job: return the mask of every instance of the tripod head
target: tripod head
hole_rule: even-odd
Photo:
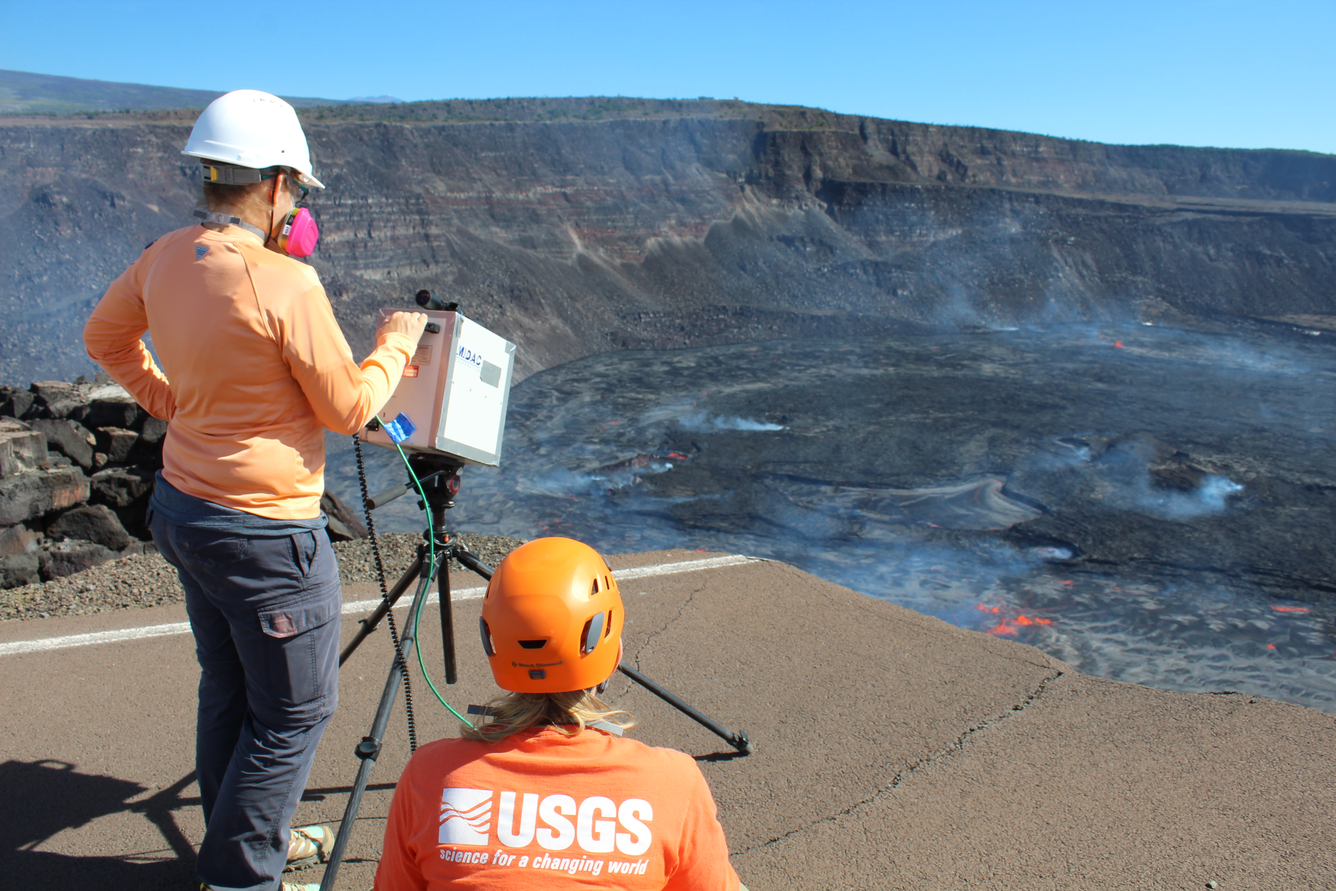
[[[425,509],[434,513],[436,509],[448,509],[454,506],[453,497],[458,494],[462,483],[459,474],[463,465],[451,458],[425,453],[413,453],[408,456],[408,465],[422,490],[427,502],[421,505]],[[364,499],[365,510],[370,511],[383,506],[415,489],[414,482],[407,482],[389,488]]]
[[[454,507],[453,499],[459,492],[462,484],[460,474],[464,464],[453,457],[425,452],[414,452],[409,455],[409,466],[421,486],[427,503],[423,505],[434,517],[441,511]]]

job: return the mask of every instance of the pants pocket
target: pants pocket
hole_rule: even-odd
[[[216,530],[177,525],[174,538],[174,544],[181,557],[187,561],[210,567],[226,566],[238,563],[245,558],[250,548],[250,541],[247,537],[222,535]]]
[[[340,604],[333,602],[320,602],[318,603],[301,603],[263,610],[259,613],[261,628],[267,636],[274,638],[289,638],[320,627],[340,614]]]
[[[320,545],[319,538],[315,532],[303,532],[294,534],[289,537],[294,563],[302,579],[309,578],[316,561]]]
[[[266,702],[261,705],[252,694],[252,705],[259,714],[281,715],[285,718],[299,721],[315,719],[331,713],[337,701],[337,685],[340,632],[341,598],[333,597],[317,602],[306,602],[263,610],[259,614],[263,642],[265,671],[263,692],[255,691]]]

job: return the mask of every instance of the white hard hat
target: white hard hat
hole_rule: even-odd
[[[196,121],[182,155],[253,169],[281,166],[298,171],[297,179],[305,185],[323,189],[324,185],[313,176],[308,144],[294,108],[279,97],[258,90],[235,90],[213,100]]]

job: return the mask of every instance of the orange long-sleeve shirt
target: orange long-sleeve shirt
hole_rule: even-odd
[[[355,362],[313,268],[265,248],[259,237],[234,226],[217,232],[195,224],[160,237],[108,288],[83,331],[88,354],[153,416],[170,421],[163,453],[165,479],[183,492],[214,503],[275,519],[310,519],[318,516],[325,461],[323,428],[350,435],[366,423],[390,397],[415,346],[408,336],[396,333],[382,334],[374,351],[360,366]],[[161,368],[140,338],[148,331]]]
[[[534,888],[665,889],[688,891],[739,891],[740,882],[732,866],[711,793],[698,767],[688,755],[587,729],[572,738],[549,728],[522,732],[493,744],[457,739],[444,739],[418,749],[398,781],[388,818],[384,848],[375,879],[375,891],[502,891]]]

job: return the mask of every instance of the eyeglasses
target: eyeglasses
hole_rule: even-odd
[[[296,194],[293,199],[295,204],[299,203],[305,200],[310,192],[310,188],[303,185],[299,182],[293,174],[285,173],[288,178],[289,182],[296,190]],[[274,173],[261,175],[260,179],[263,180],[275,177],[280,174]]]

